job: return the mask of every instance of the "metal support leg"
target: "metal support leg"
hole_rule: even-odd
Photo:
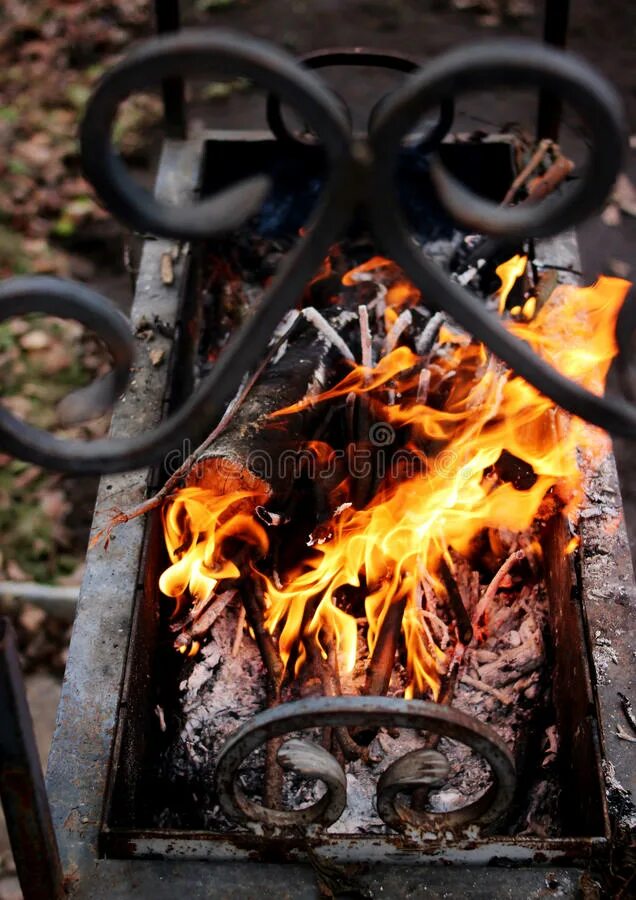
[[[185,139],[187,135],[187,124],[185,108],[185,93],[183,79],[172,77],[164,79],[162,86],[165,130],[168,137],[178,139]],[[179,31],[180,27],[180,11],[179,0],[155,0],[155,12],[157,31],[161,34]]]
[[[65,896],[62,870],[29,710],[27,704],[13,629],[8,620],[0,618],[0,798],[4,810],[11,845],[19,879],[25,900],[62,900]]]
[[[565,48],[567,40],[570,6],[570,0],[545,0],[544,27],[543,38],[546,43],[559,48]],[[561,121],[562,105],[561,100],[552,93],[545,91],[541,91],[539,97],[539,103],[537,127],[537,139],[547,138],[554,141],[558,140]]]

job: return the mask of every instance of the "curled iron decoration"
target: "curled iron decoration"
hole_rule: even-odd
[[[377,790],[377,811],[388,825],[399,830],[408,827],[430,830],[473,823],[485,828],[494,825],[506,812],[514,794],[516,779],[514,761],[505,743],[492,729],[456,709],[420,700],[407,700],[385,697],[344,696],[306,699],[284,704],[261,713],[240,729],[227,741],[220,755],[215,774],[215,784],[221,809],[230,818],[282,827],[332,824],[343,812],[346,800],[346,782],[340,766],[324,748],[299,740],[289,741],[280,749],[287,766],[306,776],[322,780],[326,787],[326,793],[312,805],[303,809],[290,811],[273,810],[247,798],[238,782],[239,768],[252,752],[268,740],[291,732],[320,727],[380,727],[417,728],[462,742],[482,756],[489,763],[493,780],[491,786],[480,798],[463,808],[449,813],[417,813],[398,799],[398,794],[437,784],[448,776],[448,764],[440,752],[427,750],[417,750],[397,760],[380,777]]]
[[[346,67],[350,66],[382,68],[393,71],[411,74],[419,69],[419,63],[403,54],[390,51],[380,50],[359,46],[327,49],[314,51],[299,58],[300,63],[313,70],[331,67]],[[439,105],[439,117],[432,129],[418,144],[419,151],[425,153],[438,146],[451,129],[454,117],[454,104],[451,98],[441,98]],[[267,100],[267,121],[270,129],[278,140],[305,144],[305,140],[289,131],[282,117],[280,98],[271,93]],[[390,95],[390,93],[376,102],[369,115],[368,128],[371,129],[380,108]],[[352,124],[353,116],[341,97],[337,95],[347,113],[348,119]]]
[[[168,205],[151,196],[134,181],[112,147],[111,130],[120,102],[133,92],[151,88],[167,78],[218,73],[247,77],[302,115],[325,151],[327,178],[321,198],[300,240],[288,255],[251,316],[231,339],[209,376],[183,406],[151,432],[129,438],[67,443],[21,426],[7,414],[0,415],[0,444],[11,452],[50,467],[82,473],[127,471],[156,462],[188,438],[198,443],[218,421],[245,374],[260,361],[275,327],[297,299],[359,207],[367,207],[380,249],[402,267],[417,287],[520,375],[563,408],[614,434],[636,437],[636,406],[594,395],[559,373],[495,319],[471,293],[448,278],[413,242],[401,211],[394,181],[400,144],[425,112],[449,103],[460,91],[506,85],[536,85],[569,102],[579,112],[592,138],[589,159],[580,179],[541,203],[502,210],[469,192],[451,177],[434,156],[431,164],[433,180],[443,205],[460,222],[486,234],[512,237],[547,236],[576,223],[602,205],[618,172],[626,133],[621,104],[613,88],[583,61],[561,51],[527,41],[498,41],[454,49],[407,76],[403,84],[375,105],[366,139],[354,138],[342,104],[316,74],[271,44],[226,30],[187,31],[146,40],[103,77],[87,106],[81,133],[83,169],[103,202],[119,219],[137,230],[179,240],[201,239],[231,232],[259,208],[270,185],[266,175],[246,179],[205,200],[182,207]],[[80,307],[107,342],[116,360],[115,373],[102,386],[69,401],[65,412],[75,421],[90,400],[101,408],[122,388],[132,355],[131,337],[121,328],[114,330],[106,301],[81,301],[78,287],[65,286],[69,305],[59,286],[53,291],[57,315],[76,315]],[[13,280],[0,296],[6,303],[17,288]],[[102,306],[103,326],[95,309]]]
[[[394,179],[400,143],[424,113],[460,92],[499,85],[540,87],[569,102],[580,115],[590,135],[589,158],[580,178],[560,193],[538,204],[502,209],[474,195],[456,182],[434,156],[432,163],[433,180],[443,204],[462,223],[488,234],[512,237],[547,236],[569,227],[597,209],[608,195],[620,167],[627,132],[621,102],[612,86],[581,59],[553,48],[522,39],[488,42],[452,49],[405,78],[405,83],[382,100],[372,117],[368,144],[352,138],[346,116],[329,90],[318,83],[314,74],[287,59],[285,72],[304,85],[309,78],[313,100],[320,96],[323,126],[330,119],[324,134],[312,119],[313,106],[295,93],[293,97],[269,81],[263,81],[281,100],[299,108],[325,148],[331,174],[316,221],[256,311],[224,353],[204,390],[216,390],[226,398],[233,394],[245,369],[263,352],[274,323],[295,300],[320,263],[325,246],[338,239],[359,204],[369,208],[374,232],[384,252],[401,265],[418,288],[531,384],[563,408],[614,434],[636,437],[636,407],[625,402],[592,394],[548,365],[529,346],[514,336],[467,290],[452,280],[413,243],[399,205]],[[174,73],[183,55],[213,39],[205,33],[193,37],[184,33],[176,37],[154,39],[138,52],[141,61],[136,84],[141,83],[145,65],[152,69],[154,78],[166,73],[165,60],[174,60],[169,71]],[[85,133],[84,158],[103,155],[106,138],[103,128]],[[214,33],[215,42],[229,42],[239,57],[244,43],[251,46],[253,42],[232,33]],[[211,425],[219,417],[221,404],[203,404]],[[250,353],[238,367],[227,357],[245,350],[250,342]],[[266,65],[281,53],[259,43]],[[100,88],[109,97],[109,75]],[[170,235],[180,237],[180,228],[170,225]],[[127,77],[115,87],[120,98]],[[111,176],[108,167],[103,174],[107,184]],[[155,57],[161,58],[163,68],[154,64]],[[180,421],[193,424],[187,413]],[[265,329],[258,320],[267,318]]]
[[[129,438],[107,438],[90,442],[62,441],[43,433],[36,434],[17,428],[14,418],[0,417],[0,439],[14,455],[38,461],[41,465],[82,474],[128,471],[159,461],[187,437],[199,443],[221,416],[246,372],[256,367],[277,324],[302,293],[309,275],[319,268],[335,235],[340,233],[349,216],[357,171],[352,153],[348,123],[335,99],[313,74],[301,68],[293,58],[266,43],[241,37],[230,32],[196,32],[156,38],[142,45],[104,77],[88,107],[82,133],[82,156],[84,168],[102,198],[117,216],[137,229],[180,239],[209,236],[235,227],[238,220],[230,208],[237,204],[243,217],[252,211],[252,201],[263,194],[252,182],[235,186],[232,194],[181,209],[161,204],[136,185],[111,147],[110,128],[119,102],[132,91],[147,88],[167,76],[183,72],[218,71],[246,74],[282,96],[290,105],[300,107],[324,147],[329,167],[329,178],[306,232],[285,260],[254,314],[231,340],[212,371],[192,397],[168,419],[149,432]],[[120,332],[121,354],[130,347],[131,335]],[[57,293],[57,315],[64,315],[65,299]],[[99,328],[98,333],[108,339],[108,330]]]
[[[24,276],[10,279],[0,283],[0,321],[34,312],[75,320],[83,324],[103,340],[112,357],[113,368],[110,374],[66,396],[58,408],[58,418],[66,425],[94,417],[106,411],[123,391],[128,382],[134,355],[134,341],[127,319],[109,300],[82,284],[59,278],[43,276]],[[87,468],[94,471],[94,442],[59,440],[53,435],[18,418],[0,404],[0,446],[5,451],[35,464],[61,470],[74,471]]]
[[[532,385],[564,409],[616,435],[636,437],[636,406],[612,398],[597,396],[566,377],[540,358],[527,344],[512,335],[469,291],[452,280],[413,243],[405,220],[395,200],[394,173],[401,139],[424,112],[448,92],[501,85],[539,85],[568,101],[580,115],[592,138],[588,162],[579,182],[560,197],[535,205],[503,209],[476,196],[455,181],[436,159],[431,165],[435,184],[445,206],[461,222],[491,235],[547,237],[579,222],[602,204],[612,187],[621,164],[626,132],[621,103],[613,88],[582,60],[554,49],[522,40],[489,43],[454,50],[433,61],[383,104],[370,137],[374,158],[375,191],[368,196],[375,232],[387,253],[401,266],[425,296],[434,297],[439,307]]]
[[[81,131],[82,163],[85,174],[111,212],[139,231],[166,237],[187,240],[204,239],[232,231],[260,208],[269,187],[269,180],[262,175],[244,180],[206,200],[181,208],[163,204],[136,183],[112,146],[111,131],[119,105],[130,93],[155,87],[168,77],[217,75],[242,76],[274,93],[303,114],[326,148],[329,163],[334,167],[349,156],[349,123],[327,86],[300,66],[293,57],[266,42],[223,30],[185,30],[177,34],[158,37],[142,44],[110,70],[98,85],[87,108]]]

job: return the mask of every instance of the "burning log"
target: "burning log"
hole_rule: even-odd
[[[318,315],[335,334],[336,341],[327,329],[317,330],[314,319],[297,318],[294,330],[269,364],[225,431],[199,458],[188,479],[188,485],[208,489],[216,493],[227,493],[245,489],[284,500],[289,494],[302,459],[299,453],[322,414],[309,405],[283,421],[270,418],[271,414],[281,409],[290,407],[329,388],[337,376],[347,344],[355,335],[357,320],[355,312],[335,307]]]
[[[577,477],[575,456],[569,471],[562,452],[577,449],[576,433],[566,434],[553,461],[549,455],[552,435],[545,439],[547,402],[440,314],[425,319],[418,305],[399,306],[419,301],[388,274],[390,263],[375,258],[372,265],[384,268],[386,283],[373,286],[376,298],[349,311],[331,307],[298,318],[296,330],[264,370],[263,376],[221,436],[205,452],[190,486],[228,495],[238,489],[280,499],[281,516],[251,504],[249,519],[272,536],[265,554],[228,555],[238,572],[223,577],[241,590],[246,617],[261,657],[260,698],[268,707],[318,688],[326,697],[338,697],[343,689],[372,696],[395,692],[457,706],[496,726],[524,769],[528,755],[527,725],[546,712],[543,628],[546,605],[538,566],[532,568],[530,553],[547,495],[555,494],[565,477]],[[385,464],[404,452],[403,465],[374,471],[361,486],[346,478],[338,504],[289,496],[298,483],[276,464],[318,435],[327,452],[365,449],[374,417],[392,433],[390,442],[378,441]],[[413,736],[380,729],[370,734],[368,747],[361,748],[349,731],[330,725],[322,730],[323,745],[348,761],[348,769],[368,795],[374,767],[412,750]],[[441,791],[427,788],[413,803],[448,809],[471,800],[488,786],[489,770],[430,735],[423,740],[449,756],[451,785]],[[266,804],[306,802],[300,789],[284,782],[277,760],[278,738],[263,749]],[[537,311],[508,312],[503,289],[499,295],[501,315],[531,343],[550,348],[553,327],[526,321]],[[191,632],[209,622],[216,603],[200,594],[187,622]],[[352,362],[354,345],[362,362],[334,385],[343,357]],[[506,291],[527,267],[525,257],[508,266]],[[505,470],[511,459],[529,471],[527,483]],[[233,647],[242,622],[228,601]],[[522,581],[511,569],[526,556]],[[241,646],[240,659],[255,647],[247,637]],[[425,467],[410,472],[406,463],[416,457]],[[239,547],[245,536],[230,529],[229,535]],[[216,578],[214,553],[209,556],[211,576]],[[233,694],[241,704],[243,684]],[[274,468],[258,469],[264,458]],[[253,592],[263,584],[266,598]],[[263,795],[262,782],[253,789]]]

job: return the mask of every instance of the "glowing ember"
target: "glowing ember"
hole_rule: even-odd
[[[357,365],[333,388],[277,412],[273,418],[281,422],[305,408],[355,394],[366,399],[371,417],[370,442],[384,462],[371,500],[360,509],[347,502],[320,529],[325,538],[312,541],[303,559],[277,573],[255,562],[268,553],[268,536],[251,513],[263,497],[247,490],[223,495],[204,488],[185,488],[164,509],[165,538],[172,564],[161,577],[160,590],[177,600],[210,598],[220,581],[249,577],[264,589],[266,628],[277,637],[281,661],[298,672],[307,655],[307,641],[317,641],[324,655],[324,635],[334,636],[341,669],[351,672],[356,662],[361,627],[370,653],[388,610],[401,603],[409,696],[438,695],[441,676],[446,672],[454,645],[434,599],[448,596],[439,568],[443,557],[452,568],[452,550],[468,555],[488,529],[530,534],[533,524],[561,508],[573,515],[582,500],[582,482],[576,453],[586,453],[598,463],[608,448],[606,436],[564,413],[464,333],[444,325],[430,358],[422,359],[406,346],[398,346],[372,367]],[[527,298],[518,313],[527,321],[506,319],[507,326],[556,368],[594,392],[602,392],[610,363],[616,352],[615,321],[630,284],[616,278],[602,278],[592,287],[559,286],[538,312],[536,298]],[[377,256],[346,274],[344,285],[382,275],[387,305],[394,312],[418,302],[419,294],[389,261]],[[510,289],[525,270],[527,258],[518,256],[496,269],[503,283],[498,295],[502,315]],[[520,482],[498,471],[504,458],[525,473]],[[426,402],[418,401],[421,367],[427,368]],[[339,487],[340,497],[353,497],[351,472]],[[349,598],[357,593],[364,598],[364,622]],[[330,447],[310,441],[305,447],[327,458]],[[374,439],[380,424],[391,440]],[[575,537],[565,551],[572,553],[578,543]]]

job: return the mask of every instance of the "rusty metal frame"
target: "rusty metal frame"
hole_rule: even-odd
[[[63,875],[30,714],[26,697],[14,631],[8,619],[0,618],[0,799],[5,815],[16,867],[26,900],[64,900]]]

